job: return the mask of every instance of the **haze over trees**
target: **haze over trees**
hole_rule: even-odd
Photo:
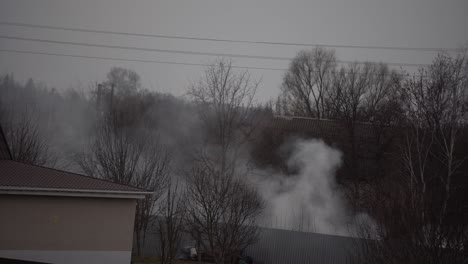
[[[284,75],[281,91],[273,109],[255,103],[255,93],[259,83],[251,78],[248,72],[235,70],[230,60],[219,59],[205,71],[199,81],[188,88],[188,100],[144,89],[137,73],[129,69],[112,68],[100,85],[92,85],[89,91],[74,89],[59,92],[31,80],[22,85],[9,74],[0,77],[0,119],[15,160],[70,170],[152,191],[153,195],[138,203],[135,230],[136,251],[139,255],[148,229],[154,222],[161,242],[159,250],[165,263],[172,263],[183,233],[190,233],[199,248],[213,255],[217,263],[228,263],[257,238],[259,219],[266,204],[255,183],[252,168],[280,168],[286,177],[294,177],[295,172],[288,172],[287,157],[275,154],[284,151],[267,140],[277,143],[279,137],[271,127],[275,120],[274,115],[305,117],[316,122],[328,122],[339,129],[339,142],[326,141],[342,152],[342,167],[337,176],[337,188],[345,194],[346,203],[354,213],[364,213],[374,219],[376,226],[363,223],[356,235],[368,239],[377,239],[363,245],[356,263],[463,263],[467,258],[466,192],[468,167],[467,115],[468,99],[468,60],[463,52],[457,55],[439,54],[430,66],[413,75],[394,69],[383,63],[358,63],[343,65],[339,63],[333,50],[318,48],[299,52]],[[304,134],[289,132],[281,137],[305,137]],[[369,173],[368,166],[375,168]]]

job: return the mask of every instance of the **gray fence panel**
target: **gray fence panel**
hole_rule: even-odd
[[[355,238],[314,233],[265,228],[261,228],[258,242],[246,249],[245,254],[253,257],[255,263],[274,264],[312,264],[316,263],[323,264],[346,264],[353,255],[360,240]],[[152,256],[159,255],[159,244],[157,232],[152,231],[147,233],[146,240],[142,252],[144,256]],[[187,235],[185,235],[180,245],[182,247],[192,245],[194,241]]]

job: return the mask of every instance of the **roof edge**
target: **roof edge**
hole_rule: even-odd
[[[100,178],[73,172],[60,169],[38,165],[29,163],[18,161],[12,159],[10,160],[6,160],[9,161],[14,162],[30,166],[38,167],[44,169],[56,171],[61,173],[65,173],[74,175],[75,176],[82,177],[94,180],[99,181],[105,182],[128,187],[141,190],[142,192],[146,192],[151,193],[147,190],[137,187],[127,184],[120,183],[114,182],[110,180]]]
[[[143,199],[148,195],[153,193],[151,192],[139,191],[116,191],[100,190],[78,189],[49,188],[26,187],[12,186],[0,186],[0,194],[32,195],[47,196],[60,196],[83,197],[90,197],[113,198],[142,199]]]
[[[319,121],[335,123],[343,123],[343,120],[336,119],[320,118],[303,116],[285,115],[273,115],[273,119],[282,119],[290,121],[295,120],[306,120]],[[372,123],[367,121],[357,121],[354,123],[358,124],[365,125],[372,125]]]

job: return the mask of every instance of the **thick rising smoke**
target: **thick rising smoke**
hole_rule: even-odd
[[[279,173],[273,173],[272,177],[261,178],[259,185],[260,190],[267,204],[262,222],[264,226],[284,229],[342,235],[353,233],[352,223],[355,217],[350,216],[341,193],[335,181],[335,174],[341,163],[341,152],[326,145],[322,140],[295,140],[288,143],[287,147],[291,149],[287,164],[289,169],[295,172],[291,175],[286,175]]]

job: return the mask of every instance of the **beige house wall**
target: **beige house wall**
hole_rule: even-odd
[[[93,198],[45,196],[11,195],[0,195],[0,250],[5,251],[17,250],[26,251],[81,251],[85,252],[96,251],[118,252],[122,251],[131,252],[133,236],[133,230],[136,200],[132,199]]]

